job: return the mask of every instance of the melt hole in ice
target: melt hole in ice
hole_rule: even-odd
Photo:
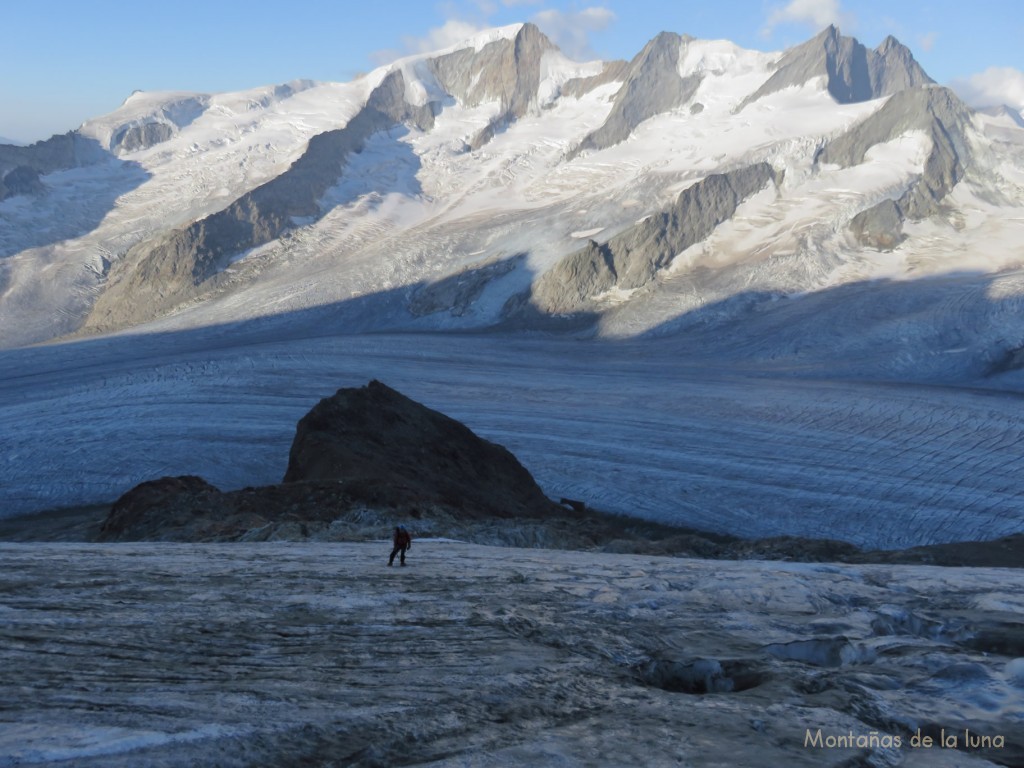
[[[751,663],[740,660],[732,660],[720,661],[712,659],[700,659],[695,661],[683,662],[667,660],[652,660],[641,667],[640,674],[644,683],[667,691],[699,695],[714,693],[738,692],[757,687],[765,681],[766,676]]]

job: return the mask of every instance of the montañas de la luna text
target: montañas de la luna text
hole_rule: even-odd
[[[915,748],[984,749],[1000,749],[1005,747],[1005,737],[1001,735],[979,734],[966,729],[961,732],[941,730],[939,736],[924,735],[919,728],[915,734],[908,737],[871,731],[859,734],[855,733],[851,730],[845,733],[824,733],[822,729],[811,730],[805,729],[804,747],[824,749],[869,748],[900,748],[904,746]]]

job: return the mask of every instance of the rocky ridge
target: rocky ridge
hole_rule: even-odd
[[[293,217],[319,216],[318,199],[339,179],[351,152],[359,151],[370,136],[405,121],[424,129],[434,122],[433,105],[413,106],[404,101],[405,83],[401,70],[390,73],[372,93],[365,107],[343,128],[314,136],[306,152],[282,175],[250,192],[223,210],[182,229],[137,244],[112,266],[105,291],[99,297],[85,323],[85,329],[99,331],[139,322],[158,312],[166,312],[208,290],[233,256],[277,238],[292,225]]]
[[[319,205],[320,197],[340,179],[351,154],[361,151],[369,137],[403,123],[424,131],[432,127],[444,94],[455,94],[469,107],[499,97],[502,112],[469,143],[468,149],[478,149],[499,130],[535,106],[542,54],[555,47],[533,24],[524,24],[512,40],[493,41],[477,51],[469,47],[425,62],[443,94],[430,94],[423,105],[406,101],[406,79],[401,68],[392,70],[372,92],[363,109],[342,128],[313,136],[305,153],[285,173],[240,198],[225,209],[183,228],[139,243],[113,265],[106,286],[83,325],[85,331],[105,331],[141,322],[215,290],[225,267],[236,255],[274,240],[294,225],[294,218],[319,218],[323,213]],[[165,139],[171,135],[159,127],[165,123],[149,123],[119,132],[111,141],[142,143]]]
[[[46,186],[38,179],[42,175],[102,161],[105,153],[97,143],[74,132],[68,132],[27,146],[0,144],[0,200],[19,195],[41,194]]]
[[[490,42],[479,51],[467,48],[429,60],[426,66],[444,90],[469,106],[476,106],[486,101],[500,100],[500,113],[468,142],[467,149],[477,150],[491,140],[495,134],[536,107],[542,57],[547,52],[557,50],[553,43],[533,24],[524,24],[511,42],[506,40]]]
[[[892,96],[880,110],[845,134],[829,142],[817,156],[816,161],[848,167],[861,163],[870,147],[896,139],[910,131],[921,131],[927,135],[931,147],[921,175],[897,200],[885,199],[851,219],[850,228],[862,244],[889,250],[902,240],[902,222],[907,219],[922,219],[936,212],[940,203],[964,177],[970,161],[970,150],[966,132],[970,122],[970,111],[956,95],[946,88],[928,87],[901,91]]]
[[[729,172],[711,175],[682,191],[672,206],[652,215],[602,244],[590,239],[584,248],[566,257],[539,279],[531,289],[530,304],[546,314],[575,313],[595,308],[598,296],[614,288],[625,291],[642,288],[653,281],[659,270],[668,266],[678,253],[706,238],[721,223],[731,217],[740,203],[769,184],[781,182],[781,176],[769,163],[760,163]]]
[[[373,74],[368,84],[326,88],[302,81],[240,95],[238,109],[288,108],[289,94],[312,90],[302,104],[365,104],[346,125],[314,136],[288,171],[254,189],[238,181],[234,203],[178,229],[104,233],[103,259],[78,281],[91,309],[78,333],[110,332],[175,314],[169,324],[262,317],[278,306],[283,317],[310,309],[327,312],[339,330],[374,330],[500,327],[565,328],[564,314],[604,335],[664,328],[690,305],[670,293],[680,287],[715,303],[746,286],[763,295],[801,295],[825,274],[842,275],[835,262],[858,261],[860,249],[889,250],[904,243],[904,222],[942,215],[951,192],[975,167],[995,167],[991,157],[972,158],[970,146],[984,146],[970,112],[951,92],[935,87],[905,46],[890,37],[872,51],[832,27],[775,61],[725,43],[663,32],[629,62],[573,64],[532,24],[490,32],[440,54],[404,59]],[[662,289],[655,276],[689,245],[704,241],[735,214],[736,206],[713,192],[718,180],[760,161],[771,162],[776,180],[793,169],[779,195],[760,212],[766,222],[794,219],[772,227],[688,283]],[[108,158],[174,140],[166,153],[140,159],[155,164],[153,187],[167,187],[187,132],[205,108],[202,94],[142,94],[116,119],[97,121],[94,133]],[[799,198],[823,194],[818,177],[872,161],[868,148],[901,139],[907,132],[922,132],[932,145],[926,157],[880,181],[857,175],[854,203],[823,197],[828,216],[799,223]],[[814,135],[792,137],[793,121],[782,119],[765,139],[738,110],[782,89],[814,117]],[[670,192],[695,181],[692,193],[709,204],[680,225],[691,229],[677,237],[655,231],[670,215]],[[42,194],[48,181],[17,165],[0,194]],[[395,152],[407,160],[397,180],[377,182],[366,165]],[[661,117],[645,136],[674,150],[669,160],[640,145],[625,147],[641,123]],[[762,142],[737,149],[710,141],[706,154],[699,141],[733,130]],[[831,112],[817,79],[839,105],[886,98],[869,109]],[[695,148],[677,147],[662,134],[674,124],[693,138]],[[557,149],[535,139],[548,118],[556,125]],[[221,143],[200,120],[198,153]],[[343,203],[327,193],[340,183],[358,192]],[[586,179],[610,186],[607,197],[598,203]],[[231,150],[244,158],[261,154],[269,143]],[[1012,173],[1003,184],[1007,206],[1016,200]],[[595,235],[603,230],[616,235],[603,243]],[[607,169],[622,163],[620,181]],[[529,116],[520,134],[508,130]],[[393,219],[393,205],[411,214]],[[368,160],[352,160],[369,146]],[[776,127],[788,138],[773,142]],[[263,130],[260,116],[250,126]]]

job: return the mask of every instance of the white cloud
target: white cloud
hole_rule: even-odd
[[[930,32],[919,36],[919,44],[922,50],[926,52],[932,51],[935,45],[937,38],[937,33],[934,32]]]
[[[408,50],[415,53],[423,53],[445,48],[472,37],[482,30],[484,26],[472,22],[456,19],[450,19],[441,26],[430,29],[425,36],[417,38],[413,37],[403,37],[403,42]]]
[[[590,35],[606,28],[616,19],[615,14],[608,8],[595,6],[576,11],[543,10],[536,14],[532,20],[568,57],[576,59],[591,59],[597,57],[590,44]]]
[[[384,49],[372,52],[369,58],[378,66],[385,65],[405,55],[419,53],[427,53],[449,47],[474,36],[487,26],[459,19],[451,18],[442,25],[428,30],[426,34],[420,37],[410,36],[402,36],[402,49]]]
[[[474,36],[491,25],[489,20],[498,10],[498,2],[505,7],[521,7],[543,5],[544,0],[470,0],[466,3],[445,2],[441,8],[449,18],[441,26],[430,29],[424,36],[406,36],[402,38],[402,50],[386,49],[373,52],[370,57],[375,64],[383,65],[410,53],[427,53],[448,47]],[[563,11],[551,9],[540,10],[531,19],[569,58],[584,59],[596,58],[590,43],[590,34],[606,29],[615,19],[615,15],[609,8],[594,6],[575,11]]]
[[[852,17],[842,11],[839,0],[791,0],[786,5],[774,7],[768,17],[762,30],[762,35],[770,36],[778,25],[795,23],[810,25],[819,30],[833,24],[840,26],[850,26],[852,22]]]
[[[966,78],[954,80],[950,86],[970,105],[976,107],[985,107],[1006,104],[1018,110],[1024,109],[1024,72],[1011,67],[992,67]]]

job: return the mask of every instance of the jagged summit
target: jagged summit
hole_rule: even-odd
[[[868,49],[854,38],[842,36],[838,28],[831,25],[812,39],[787,51],[780,60],[775,74],[740,105],[739,109],[767,95],[788,87],[802,85],[816,77],[825,77],[828,91],[837,102],[844,104],[866,101],[934,82],[923,70],[906,47],[890,35],[874,50]]]
[[[433,76],[443,91],[457,98],[466,106],[477,106],[484,102],[498,100],[501,110],[468,143],[469,149],[478,149],[489,141],[497,130],[522,117],[532,108],[537,107],[537,98],[543,54],[558,49],[534,24],[527,23],[520,26],[513,38],[492,42],[480,49],[464,47],[444,55],[427,59],[424,66]]]
[[[586,150],[599,150],[623,142],[642,121],[686,104],[695,93],[702,80],[702,75],[695,74],[684,77],[680,74],[680,51],[692,38],[669,32],[661,32],[646,45],[629,64],[610,113],[602,126],[585,137],[569,156],[569,160]]]

